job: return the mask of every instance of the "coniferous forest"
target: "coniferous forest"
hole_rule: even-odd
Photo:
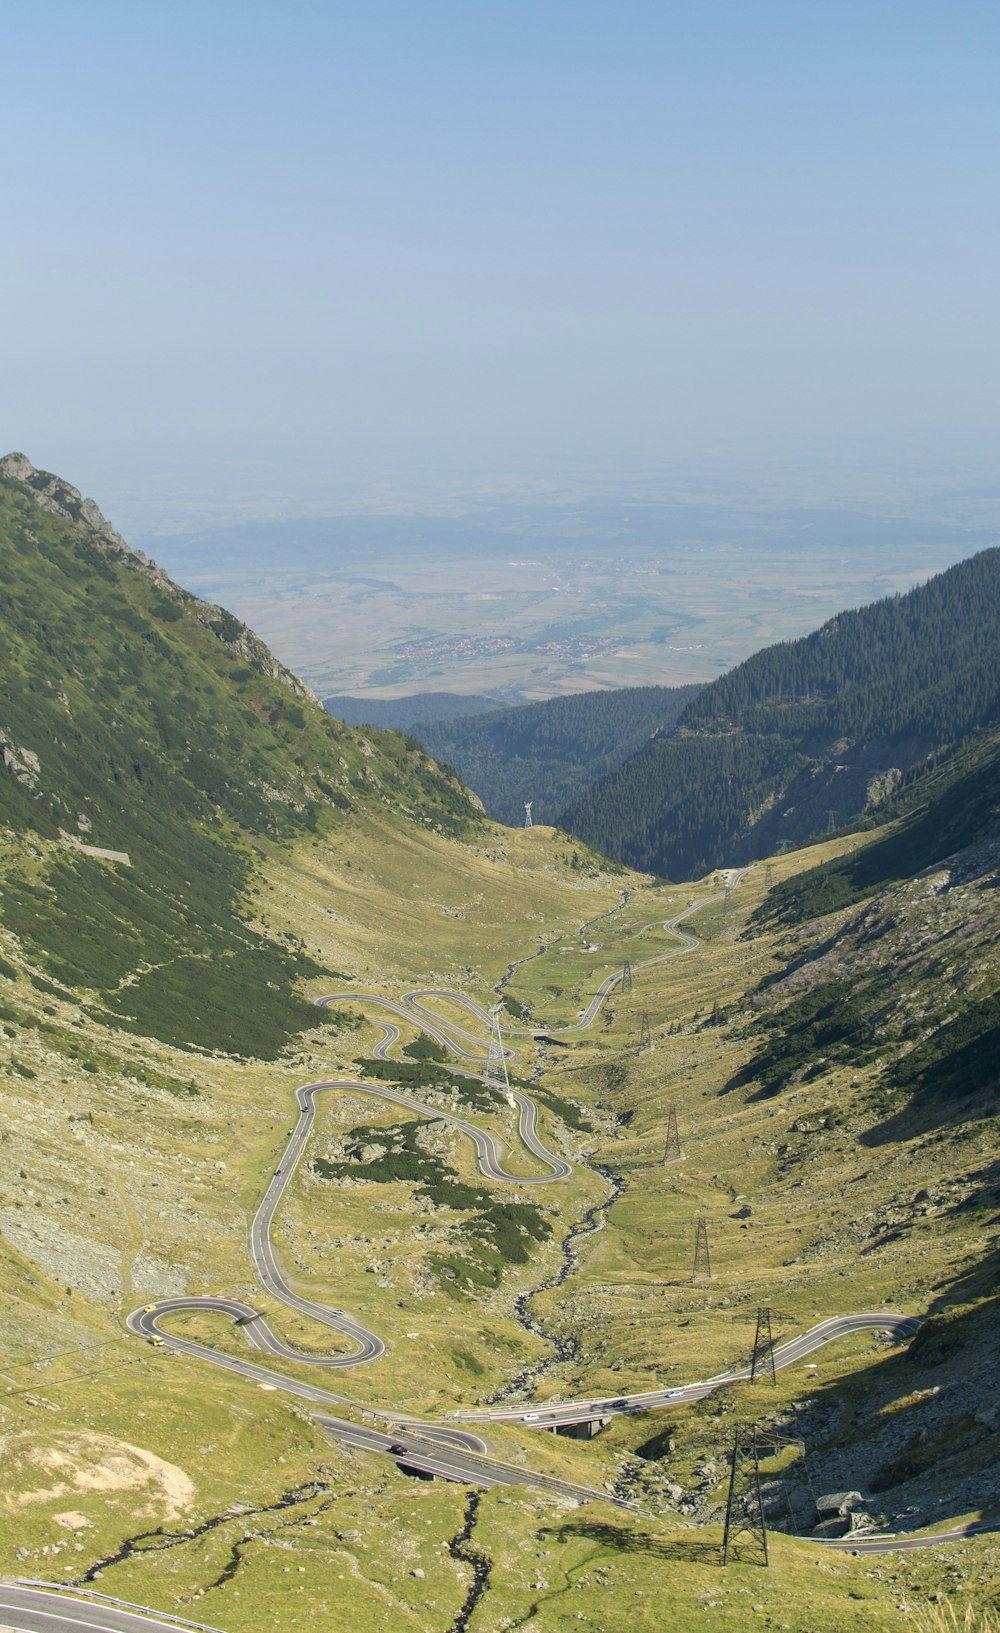
[[[411,725],[408,730],[432,756],[455,768],[465,784],[479,794],[489,814],[497,820],[518,826],[524,819],[524,801],[534,801],[534,821],[553,823],[562,807],[641,749],[656,732],[669,729],[701,688],[693,685],[676,687],[648,686],[578,694],[456,719],[428,721]]]
[[[719,865],[744,862],[841,825],[879,816],[886,802],[912,778],[953,752],[973,731],[1000,718],[1000,550],[990,548],[906,593],[839,615],[805,638],[768,647],[696,694],[675,723],[560,812],[559,824],[619,861],[674,878],[695,877]]]

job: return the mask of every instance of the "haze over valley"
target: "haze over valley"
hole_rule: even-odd
[[[603,687],[707,682],[769,643],[802,635],[840,610],[901,591],[995,539],[1000,518],[988,498],[954,495],[893,508],[778,507],[748,492],[738,501],[582,496],[539,503],[483,502],[452,515],[367,515],[235,525],[227,529],[158,533],[136,541],[197,594],[220,601],[255,627],[320,696],[343,693],[375,700],[436,691],[490,693],[499,702],[516,703]]]
[[[665,1557],[681,1617],[720,1590],[738,1618],[742,1569],[759,1570],[767,1545],[781,1613],[856,1629],[894,1606],[867,1548],[898,1553],[912,1592],[931,1593],[955,1566],[991,1581],[995,1558],[996,1041],[1000,790],[995,621],[964,673],[935,641],[913,647],[949,747],[925,754],[857,829],[673,887],[605,860],[600,851],[554,827],[502,828],[408,736],[338,724],[230,611],[195,599],[127,545],[80,492],[17,455],[0,461],[0,532],[7,588],[8,708],[3,733],[3,1208],[0,1426],[6,1450],[3,1614],[12,1626],[48,1627],[47,1592],[92,1590],[232,1629],[288,1626],[288,1550],[311,1601],[337,1624],[443,1626],[488,1604],[523,1619],[529,1593],[559,1627],[562,1595],[537,1587],[581,1555],[600,1571],[598,1602],[580,1582],[573,1612],[625,1630],[636,1594],[658,1600]],[[996,553],[990,550],[871,615],[933,637],[968,597],[988,626]],[[867,614],[829,648],[828,677],[862,715],[885,675],[862,640]],[[807,1456],[769,1468],[761,1500],[744,1449],[772,1433]],[[143,1614],[96,1607],[99,1627],[141,1629]],[[709,687],[683,704],[714,718]],[[356,1584],[342,1603],[340,1562]]]
[[[323,5],[40,0],[4,14],[3,397],[0,407],[0,1631],[12,1633],[705,1633],[1000,1633],[1000,419],[997,8],[755,0]]]

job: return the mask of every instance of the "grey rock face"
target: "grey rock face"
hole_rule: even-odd
[[[865,1500],[859,1491],[851,1491],[817,1496],[815,1500],[816,1513],[821,1519],[830,1516],[846,1517],[855,1509],[864,1507]]]
[[[41,509],[73,522],[94,543],[114,554],[126,557],[149,577],[155,579],[162,590],[181,602],[189,616],[211,630],[220,641],[257,669],[284,684],[299,697],[318,703],[313,693],[277,660],[261,640],[221,607],[203,602],[172,584],[165,571],[142,552],[131,549],[123,538],[110,524],[94,501],[57,475],[36,469],[25,454],[13,451],[0,459],[0,479],[14,483]]]
[[[83,526],[98,537],[106,547],[118,553],[133,554],[124,540],[111,525],[92,499],[84,498],[78,489],[52,473],[37,470],[23,453],[14,452],[0,459],[0,477],[13,481],[26,488],[39,508],[62,516]]]

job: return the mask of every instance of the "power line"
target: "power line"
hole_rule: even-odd
[[[675,1160],[679,1160],[682,1155],[676,1108],[673,1104],[669,1107],[668,1116],[667,1131],[664,1154],[664,1163]]]
[[[771,1326],[771,1312],[769,1307],[761,1307],[758,1311],[755,1337],[750,1369],[750,1381],[755,1382],[759,1372],[769,1371],[772,1382],[776,1387],[776,1373]]]
[[[692,1280],[705,1279],[711,1279],[711,1267],[707,1221],[703,1219],[697,1219],[695,1225],[695,1235],[694,1258]]]
[[[506,1053],[500,1031],[500,1016],[503,1006],[502,1002],[491,1008],[492,1025],[487,1062],[483,1076],[484,1085],[506,1099],[510,1105],[514,1105],[507,1068]]]
[[[723,1539],[723,1565],[728,1564],[731,1552],[735,1559],[737,1538],[748,1535],[750,1556],[766,1567],[768,1563],[767,1537],[760,1486],[758,1438],[756,1426],[734,1429],[731,1466]]]

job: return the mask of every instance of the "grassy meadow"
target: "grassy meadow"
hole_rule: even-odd
[[[766,894],[763,866],[685,925],[701,944],[684,952],[663,922],[720,890],[718,878],[679,887],[570,865],[571,845],[553,830],[484,830],[462,844],[388,820],[268,852],[252,906],[264,927],[303,944],[323,974],[302,984],[306,996],[451,985],[485,1003],[513,961],[510,996],[553,1032],[573,1023],[603,978],[630,959],[634,990],[615,993],[591,1029],[558,1045],[515,1038],[517,1075],[539,1078],[541,1137],[576,1165],[568,1183],[502,1186],[483,1179],[466,1138],[350,1089],[323,1095],[312,1143],[276,1218],[276,1243],[289,1280],[305,1295],[353,1311],[389,1343],[382,1362],[320,1381],[380,1413],[451,1414],[485,1403],[526,1368],[538,1368],[524,1399],[632,1391],[704,1378],[748,1356],[757,1306],[772,1306],[777,1337],[839,1312],[883,1307],[924,1314],[951,1286],[959,1313],[973,1305],[989,1230],[944,1207],[915,1218],[901,1236],[887,1228],[900,1197],[989,1161],[990,1128],[976,1124],[958,1141],[926,1133],[872,1148],[868,1078],[842,1067],[759,1102],[729,1086],[757,1047],[750,994],[793,955],[794,934],[748,932],[749,915]],[[250,1274],[245,1231],[291,1129],[297,1083],[355,1071],[382,1034],[378,1012],[356,995],[337,1004],[352,1024],[318,1019],[273,1061],[247,1060],[106,1031],[66,995],[42,991],[18,965],[19,1019],[4,1022],[11,1060],[0,1079],[4,1113],[0,1432],[4,1461],[0,1571],[72,1582],[98,1569],[94,1587],[239,1633],[270,1627],[453,1629],[473,1573],[459,1543],[469,1500],[462,1488],[410,1480],[386,1460],[332,1446],[298,1404],[124,1335],[121,1318],[138,1302],[172,1292],[224,1292],[253,1301],[303,1351],[336,1349],[336,1338],[263,1296]],[[521,1487],[484,1494],[468,1546],[489,1560],[488,1587],[471,1612],[471,1632],[765,1627],[821,1633],[910,1626],[911,1608],[951,1590],[983,1604],[995,1590],[997,1549],[990,1536],[900,1557],[857,1556],[775,1534],[769,1571],[747,1560],[722,1570],[718,1550],[726,1449],[737,1422],[808,1423],[808,1451],[838,1439],[845,1486],[860,1484],[869,1442],[904,1420],[918,1436],[933,1379],[875,1333],[861,1333],[819,1352],[769,1383],[660,1413],[623,1417],[591,1442],[510,1426],[488,1431],[498,1457],[600,1488],[629,1489],[642,1511],[628,1516],[597,1501],[577,1506]],[[510,1202],[533,1207],[547,1226],[500,1275],[468,1229],[476,1214]],[[402,1124],[420,1124],[413,1135],[421,1178],[387,1182],[351,1176],[353,1146],[391,1149]],[[518,1321],[513,1300],[555,1278],[565,1235],[616,1188],[622,1193],[575,1244],[572,1274],[530,1301],[543,1333],[572,1341],[566,1358]],[[176,1331],[226,1349],[245,1349],[240,1334],[210,1315],[175,1316]],[[772,880],[844,850],[840,839],[774,861]],[[510,1110],[461,1108],[461,1113],[517,1146]],[[712,1278],[692,1280],[695,1220],[708,1222]],[[425,1194],[440,1175],[480,1200],[442,1207]],[[670,1110],[676,1113],[682,1156],[664,1160]],[[959,1489],[940,1521],[977,1511]],[[691,1497],[688,1514],[666,1492],[671,1482]],[[539,1165],[515,1156],[511,1167],[529,1178]],[[862,1214],[886,1230],[859,1236]],[[638,1049],[644,1015],[654,1047]],[[285,1370],[316,1380],[305,1361]]]

